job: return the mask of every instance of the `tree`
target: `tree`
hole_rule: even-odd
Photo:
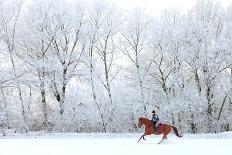
[[[77,69],[80,68],[82,62],[81,58],[85,47],[85,43],[83,39],[84,34],[82,26],[83,22],[84,11],[79,8],[77,8],[75,12],[71,11],[68,11],[70,6],[65,7],[65,1],[58,2],[52,1],[57,4],[53,4],[54,13],[52,13],[51,17],[53,21],[51,27],[56,29],[48,29],[48,35],[50,35],[50,38],[55,37],[52,41],[52,54],[55,55],[55,62],[53,68],[58,68],[50,71],[50,75],[51,87],[54,95],[60,107],[60,115],[63,120],[64,107],[66,92],[68,83],[74,76],[78,76]],[[75,19],[71,18],[75,15]],[[55,64],[58,62],[60,64]],[[59,12],[56,11],[59,10]]]
[[[144,81],[143,82],[144,75],[143,68],[146,65],[142,64],[142,60],[143,54],[145,51],[146,45],[145,47],[147,36],[147,31],[149,22],[149,18],[146,17],[142,11],[143,10],[134,10],[134,11],[125,23],[125,26],[123,31],[121,34],[123,39],[122,39],[121,43],[122,45],[121,50],[127,57],[131,62],[137,73],[133,74],[133,78],[135,78],[137,84],[136,85],[139,89],[140,99],[139,101],[143,107],[143,112],[146,117],[147,115],[147,108],[148,104],[145,100]]]
[[[188,20],[190,24],[192,28],[187,30],[192,34],[189,34],[185,40],[187,46],[188,54],[192,54],[186,60],[193,70],[191,71],[194,75],[195,82],[197,86],[199,94],[202,98],[202,102],[206,99],[207,108],[206,109],[206,115],[208,123],[207,122],[209,132],[212,132],[213,111],[213,107],[216,103],[216,89],[219,85],[215,82],[219,76],[224,69],[227,68],[225,63],[223,63],[223,53],[220,48],[218,50],[218,42],[220,39],[223,31],[223,26],[224,12],[222,8],[216,3],[212,1],[208,1],[202,2],[199,1],[193,9],[189,13]]]
[[[113,102],[112,87],[111,82],[116,76],[119,71],[118,70],[114,70],[113,65],[116,53],[115,50],[115,37],[117,33],[119,25],[119,20],[116,14],[115,8],[110,4],[103,2],[103,4],[94,3],[92,7],[89,11],[88,21],[88,33],[87,37],[88,43],[87,54],[90,72],[90,82],[94,104],[95,104],[99,111],[103,129],[106,133],[107,127],[112,120],[113,114],[114,116],[115,106],[116,106]],[[96,86],[98,80],[105,90],[107,94],[107,98],[106,103],[100,103],[100,96],[102,95],[96,92]],[[103,67],[97,67],[98,64]]]
[[[48,53],[51,47],[52,43],[54,39],[54,36],[50,37],[47,33],[50,25],[49,21],[51,16],[50,15],[50,3],[43,3],[41,1],[37,1],[29,8],[28,9],[28,15],[26,23],[27,29],[25,30],[24,28],[24,33],[29,34],[23,37],[22,39],[23,40],[19,43],[22,49],[20,53],[18,53],[18,56],[33,69],[32,72],[33,73],[35,72],[36,76],[38,79],[38,84],[40,91],[42,108],[43,118],[43,124],[46,130],[47,128],[48,130],[48,114],[47,110],[46,87],[46,78],[48,71],[48,66],[47,66],[49,58],[48,57]]]
[[[19,17],[22,9],[23,3],[23,1],[14,1],[12,2],[3,2],[1,5],[1,19],[0,23],[1,31],[0,37],[10,57],[11,65],[13,69],[14,76],[16,79],[21,75],[17,75],[19,74],[17,71],[17,66],[15,58],[16,46],[16,36],[17,30],[19,25],[18,24]],[[25,106],[22,93],[22,88],[17,80],[16,85],[18,91],[18,95],[21,105],[22,116],[24,125],[23,125],[25,130],[28,130],[28,128],[26,112]],[[12,7],[13,5],[13,9]]]

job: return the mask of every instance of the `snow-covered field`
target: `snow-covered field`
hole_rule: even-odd
[[[204,155],[232,155],[232,132],[225,132],[227,133],[213,134],[198,134],[194,135],[188,134],[184,134],[184,138],[178,138],[173,135],[169,135],[168,140],[161,144],[157,144],[161,138],[160,136],[147,136],[146,141],[141,140],[139,144],[137,141],[141,134],[102,134],[98,133],[84,134],[71,133],[61,134],[35,134],[19,135],[0,137],[0,154],[3,155]]]

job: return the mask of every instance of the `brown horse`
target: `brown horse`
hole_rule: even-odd
[[[182,137],[183,136],[179,134],[177,128],[174,126],[173,126],[166,124],[162,124],[162,129],[157,131],[157,132],[154,131],[154,127],[152,122],[149,119],[145,118],[139,118],[138,125],[139,129],[140,128],[144,125],[145,127],[145,131],[143,135],[142,135],[138,141],[138,142],[143,138],[145,140],[144,136],[153,134],[158,135],[163,134],[162,140],[157,144],[159,144],[165,139],[167,139],[167,135],[171,132],[172,128],[174,131],[176,136],[178,137]]]

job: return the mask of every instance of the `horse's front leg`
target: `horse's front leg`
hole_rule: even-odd
[[[164,138],[162,138],[160,142],[157,144],[161,144],[163,142]]]
[[[144,139],[145,134],[143,134],[139,139],[137,142],[138,142],[143,138]]]

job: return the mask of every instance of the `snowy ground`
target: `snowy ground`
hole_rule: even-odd
[[[203,155],[201,154],[210,155],[232,155],[232,132],[226,132],[228,133],[214,134],[199,134],[195,135],[185,134],[183,138],[178,138],[173,135],[169,135],[169,139],[162,144],[157,144],[161,138],[160,136],[147,136],[147,141],[140,140],[142,141],[138,144],[137,141],[141,134],[101,134],[97,133],[87,134],[79,134],[75,133],[63,134],[35,134],[19,135],[0,137],[0,154],[3,155],[153,155]]]

